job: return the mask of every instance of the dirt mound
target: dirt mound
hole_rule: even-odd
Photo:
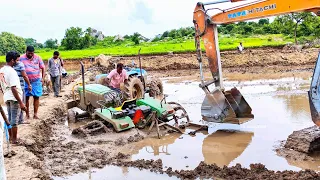
[[[116,140],[115,143],[116,146],[123,146],[130,143],[137,142],[138,142],[144,139],[145,137],[139,133],[137,133],[133,135],[128,137],[129,138],[125,139],[121,137]]]
[[[306,153],[311,153],[315,151],[320,149],[320,131],[319,127],[315,126],[307,128],[298,131],[294,131],[287,139],[286,143],[284,146],[285,148],[294,150],[299,152]]]
[[[261,67],[274,66],[289,66],[310,65],[314,65],[317,58],[318,53],[318,49],[304,49],[300,51],[290,50],[285,50],[269,48],[263,48],[259,49],[252,49],[240,54],[235,51],[230,51],[222,52],[221,55],[222,64],[223,68],[244,68],[257,66]],[[151,71],[152,70],[156,71],[169,70],[181,70],[198,69],[199,67],[197,59],[195,53],[188,53],[184,54],[164,55],[143,56],[141,57],[142,61],[142,67],[147,70]],[[130,57],[113,57],[110,59],[119,61],[125,64],[131,64],[132,60],[138,61],[138,56],[132,56]],[[204,53],[203,62],[203,67],[205,68],[209,67]]]
[[[72,135],[82,138],[86,137],[90,135],[92,136],[99,135],[103,133],[113,132],[112,131],[112,130],[106,127],[101,121],[95,120],[90,122],[85,125],[81,126],[80,127],[75,129],[72,131]]]
[[[133,136],[131,136],[127,139],[128,143],[136,142],[140,141],[144,139],[144,135],[143,137],[142,135],[138,133]]]
[[[271,179],[269,180],[278,179],[316,179],[320,178],[320,174],[310,170],[301,171],[297,172],[293,171],[276,171],[268,170],[264,165],[260,164],[251,164],[250,169],[246,168],[243,168],[240,164],[230,167],[225,166],[222,168],[214,164],[213,165],[209,165],[202,162],[193,170],[174,170],[170,167],[163,171],[163,164],[161,159],[157,160],[148,160],[140,159],[142,160],[130,161],[117,161],[112,163],[112,165],[122,166],[127,167],[135,167],[141,169],[148,169],[152,172],[166,173],[170,176],[175,176],[181,179],[195,179],[199,178],[203,179],[216,178],[231,179],[229,180],[238,179]]]
[[[163,174],[163,164],[161,159],[155,160],[148,160],[140,159],[142,160],[130,161],[118,161],[111,164],[114,165],[128,167],[135,167],[141,169],[148,169],[153,172],[162,172]]]

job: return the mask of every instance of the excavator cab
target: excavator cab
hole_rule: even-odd
[[[314,70],[311,83],[310,89],[308,92],[310,109],[311,113],[312,121],[318,126],[320,126],[320,91],[319,87],[320,83],[320,52],[318,56],[318,57]]]

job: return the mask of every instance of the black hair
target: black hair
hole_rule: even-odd
[[[31,46],[27,46],[26,51],[30,52],[34,52],[35,51],[33,46],[29,45]]]
[[[58,51],[54,51],[53,55],[55,55],[59,56],[59,52]]]
[[[12,60],[16,60],[19,56],[20,58],[20,54],[15,51],[9,51],[6,55],[6,62],[10,62]]]
[[[118,63],[117,66],[117,68],[123,68],[123,64],[122,63]]]

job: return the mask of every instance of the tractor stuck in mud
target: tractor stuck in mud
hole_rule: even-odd
[[[186,110],[179,104],[175,102],[166,102],[166,95],[160,95],[160,99],[153,96],[155,94],[150,92],[156,91],[149,88],[146,92],[141,84],[147,78],[139,77],[144,79],[141,81],[135,81],[135,77],[129,77],[129,82],[132,85],[126,87],[124,91],[117,91],[107,86],[92,83],[90,84],[86,84],[85,79],[85,72],[84,65],[81,61],[81,68],[82,82],[76,83],[72,89],[72,101],[67,102],[68,114],[68,120],[72,122],[77,122],[79,119],[91,117],[93,120],[97,119],[102,121],[104,125],[113,127],[117,133],[126,130],[136,127],[140,128],[144,128],[148,125],[150,125],[150,131],[155,124],[160,139],[160,135],[159,128],[161,127],[170,128],[178,132],[182,133],[178,126],[186,125],[190,121]],[[172,120],[174,121],[174,125],[166,124]],[[156,87],[158,91],[160,86],[156,86]],[[162,89],[162,83],[160,83],[161,87]]]

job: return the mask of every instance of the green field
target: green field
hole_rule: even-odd
[[[173,40],[165,42],[146,42],[136,46],[132,44],[126,45],[122,45],[111,47],[96,46],[88,49],[80,50],[64,51],[60,51],[61,57],[64,59],[77,59],[86,58],[94,56],[98,56],[100,54],[110,55],[117,56],[125,56],[136,55],[140,47],[142,47],[141,54],[149,55],[156,54],[166,54],[171,51],[175,53],[191,52],[195,52],[195,47],[193,39],[188,39],[186,40]],[[293,42],[293,38],[288,38],[282,35],[257,35],[248,37],[244,36],[239,36],[236,35],[232,36],[220,36],[219,42],[221,51],[227,50],[231,50],[235,49],[239,44],[239,42],[243,42],[244,48],[252,48],[265,47],[280,46],[285,44],[289,42]],[[48,49],[46,53],[43,49],[42,52],[37,52],[45,61],[52,57],[53,51]],[[5,62],[5,57],[1,55],[0,62]]]

